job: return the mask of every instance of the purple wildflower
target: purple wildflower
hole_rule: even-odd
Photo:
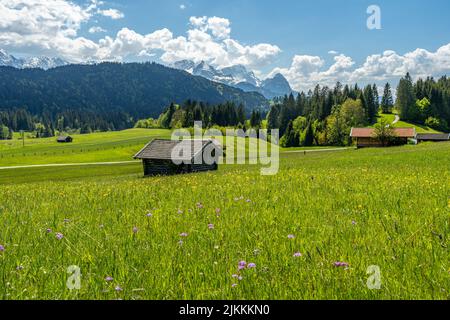
[[[296,254],[295,252],[293,256],[296,257],[300,257],[303,255],[299,252],[296,252]]]
[[[115,291],[119,292],[124,290],[118,285],[115,287]]]
[[[234,274],[233,273],[232,278],[237,278],[240,276],[236,274]]]
[[[61,233],[56,233],[56,235],[55,235],[58,240],[62,240],[64,237],[65,236]]]
[[[343,262],[337,261],[336,263],[335,261],[333,265],[336,267],[345,267],[345,268],[349,267],[349,264],[347,262]]]
[[[291,234],[289,234],[288,237],[288,239],[294,239],[295,237],[295,235]]]
[[[145,215],[148,217],[153,217],[153,214],[150,212],[149,212]]]
[[[216,208],[215,210],[216,214],[220,214],[221,213],[221,209],[220,208]]]
[[[238,286],[239,285],[235,283],[231,285],[233,286],[232,287],[234,288]]]
[[[248,269],[252,268],[256,268],[256,264],[254,263],[249,263],[247,266],[247,268],[250,268]]]
[[[247,265],[248,264],[244,261],[240,261],[238,264],[238,269],[240,270],[244,269]]]
[[[214,224],[208,224],[208,228],[211,230],[214,229]]]
[[[352,222],[352,225],[356,225],[357,223],[354,219]]]
[[[249,199],[247,199],[246,202],[249,203],[252,201]]]
[[[139,231],[138,227],[134,226],[136,227],[133,227],[132,231],[133,229],[133,233],[135,233],[135,234]]]
[[[19,271],[23,270],[25,268],[21,265],[20,265],[16,267],[16,270]]]
[[[48,228],[46,229],[46,233],[51,233],[52,231],[52,229]]]
[[[183,232],[183,233],[180,234],[180,237],[188,237],[188,233]]]
[[[5,247],[2,245],[0,245],[0,252],[1,252],[5,251]]]
[[[196,205],[198,209],[203,209],[204,207],[202,203],[197,203]]]
[[[183,214],[183,212],[180,208],[177,213],[179,214]]]
[[[113,277],[109,276],[108,275],[105,279],[106,282],[110,282],[114,280]]]
[[[177,243],[181,246],[182,246],[184,242],[182,241],[184,240],[181,240]]]

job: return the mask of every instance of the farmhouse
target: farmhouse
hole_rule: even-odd
[[[57,138],[57,142],[60,143],[69,143],[73,142],[73,138],[70,136],[61,136]]]
[[[375,129],[371,128],[352,128],[350,135],[358,148],[365,147],[381,147],[383,146],[382,142],[377,139],[375,135]],[[396,145],[403,145],[408,143],[408,139],[412,139],[416,137],[416,132],[414,128],[395,128],[394,133],[396,137]]]
[[[219,142],[215,140],[183,140],[179,141],[155,139],[148,144],[134,156],[134,158],[143,160],[144,176],[166,175],[179,174],[197,172],[218,170],[218,161],[223,152]]]
[[[450,139],[450,134],[436,134],[424,133],[421,133],[417,134],[416,138],[418,142],[440,142],[449,141]]]

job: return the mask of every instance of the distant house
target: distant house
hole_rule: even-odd
[[[382,143],[376,138],[375,129],[371,128],[352,128],[350,135],[358,148],[365,147],[383,147]],[[394,133],[396,137],[396,145],[403,145],[408,143],[408,139],[412,139],[416,137],[416,133],[415,128],[395,128]]]
[[[223,151],[219,143],[215,140],[183,140],[179,141],[155,139],[148,144],[134,156],[134,158],[143,160],[144,176],[169,175],[218,170],[218,160]]]
[[[57,142],[60,143],[69,143],[73,142],[73,138],[70,136],[61,136],[57,138]]]
[[[416,137],[416,138],[419,143],[422,142],[439,142],[450,141],[450,134],[438,134],[422,133],[418,133]]]

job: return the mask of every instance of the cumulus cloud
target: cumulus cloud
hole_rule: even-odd
[[[112,60],[116,61],[131,60],[138,57],[148,57],[158,55],[162,62],[169,63],[184,59],[189,59],[198,62],[202,60],[219,67],[241,64],[251,68],[257,68],[269,64],[281,51],[279,47],[269,44],[243,45],[231,38],[231,24],[229,20],[221,17],[191,17],[186,35],[175,37],[169,29],[165,28],[146,34],[142,34],[125,27],[118,31],[114,37],[109,35],[97,41],[85,38],[78,35],[83,25],[88,23],[95,15],[101,15],[116,19],[122,18],[124,14],[116,9],[103,8],[105,2],[97,0],[92,0],[82,5],[65,0],[2,0],[0,4],[0,47],[31,53],[47,54],[53,56],[59,56],[71,62],[82,62],[88,60]],[[95,26],[88,29],[89,33],[106,32],[99,26]]]
[[[338,81],[345,83],[364,83],[375,82],[381,84],[388,81],[396,81],[408,72],[415,78],[431,76],[439,76],[450,72],[450,43],[438,49],[435,53],[420,48],[402,55],[390,50],[385,51],[381,54],[375,54],[368,56],[363,64],[355,67],[355,63],[352,58],[342,54],[338,54],[334,56],[334,63],[326,68],[324,62],[319,56],[294,56],[291,66],[288,68],[275,68],[268,76],[272,76],[277,73],[282,73],[296,90],[307,90],[318,84],[332,86]]]
[[[119,19],[124,18],[124,14],[120,11],[119,10],[110,8],[111,9],[99,10],[98,9],[98,13],[104,16],[109,17],[114,20],[115,20]]]
[[[103,28],[98,26],[94,26],[90,28],[89,28],[88,32],[91,33],[103,33],[108,31]]]

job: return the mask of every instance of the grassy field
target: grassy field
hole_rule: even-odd
[[[351,150],[335,152],[281,154],[280,172],[275,176],[261,176],[258,165],[223,165],[218,172],[166,177],[143,178],[140,163],[100,166],[83,166],[0,170],[0,244],[4,249],[0,254],[0,298],[7,299],[367,299],[450,299],[450,240],[450,143],[442,143],[381,149]],[[380,266],[382,283],[380,291],[367,289],[367,268],[372,265]],[[72,265],[79,266],[82,274],[80,290],[67,290],[67,268]],[[57,148],[84,148],[98,139],[87,135],[85,140]],[[120,144],[125,159],[140,140],[135,146]],[[256,265],[239,271],[238,264],[242,260]],[[163,132],[146,133],[145,138],[167,134]],[[334,262],[346,262],[348,267],[335,267]],[[140,139],[130,130],[130,139]],[[60,161],[75,162],[71,156]],[[114,133],[104,134],[112,140]],[[0,158],[4,166],[10,163]]]

